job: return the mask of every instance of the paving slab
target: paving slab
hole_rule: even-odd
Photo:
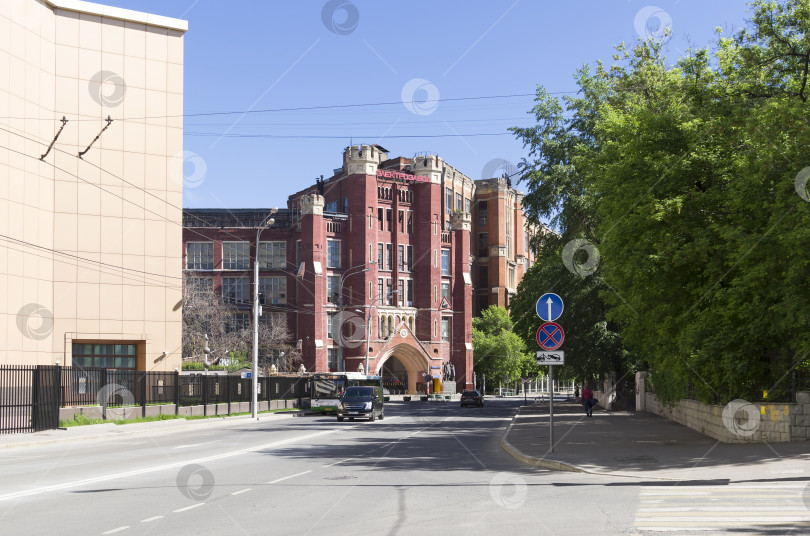
[[[660,416],[644,412],[608,412],[595,407],[592,417],[587,417],[582,406],[573,402],[554,402],[554,449],[550,448],[548,403],[542,403],[522,406],[503,436],[502,447],[514,457],[525,464],[562,470],[672,480],[702,480],[737,481],[754,479],[769,480],[810,480],[810,441],[771,443],[725,444]]]

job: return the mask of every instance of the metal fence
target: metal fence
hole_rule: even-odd
[[[0,366],[0,433],[11,433],[41,431],[58,427],[58,411],[60,400],[60,390],[58,386],[58,367],[42,366]]]
[[[0,433],[14,433],[39,431],[59,427],[59,407],[92,406],[112,407],[141,406],[145,415],[147,405],[175,404],[175,410],[182,406],[205,405],[251,401],[252,380],[231,375],[182,375],[178,372],[155,372],[75,367],[2,365],[0,369]],[[301,399],[310,397],[310,378],[274,376],[258,378],[258,401]]]

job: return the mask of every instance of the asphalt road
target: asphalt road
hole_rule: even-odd
[[[0,450],[0,535],[24,535],[269,534],[386,534],[409,535],[476,533],[579,535],[639,534],[639,519],[650,524],[644,506],[655,499],[651,481],[550,471],[523,466],[500,449],[499,440],[521,400],[488,400],[485,408],[459,408],[457,403],[389,403],[384,421],[339,423],[328,417],[279,418],[188,427],[181,431],[147,432],[120,437]]]

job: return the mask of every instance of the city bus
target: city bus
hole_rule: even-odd
[[[335,414],[337,411],[341,394],[346,387],[355,386],[369,386],[382,388],[382,377],[362,374],[355,372],[335,372],[331,373],[314,373],[310,380],[312,385],[311,394],[311,411]]]

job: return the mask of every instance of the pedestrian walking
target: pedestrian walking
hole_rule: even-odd
[[[579,386],[577,385],[575,386],[574,395],[575,401],[579,402],[580,401],[579,399],[580,395]]]
[[[592,411],[597,402],[595,398],[592,390],[585,386],[582,391],[582,403],[585,409],[587,417],[592,417]]]

